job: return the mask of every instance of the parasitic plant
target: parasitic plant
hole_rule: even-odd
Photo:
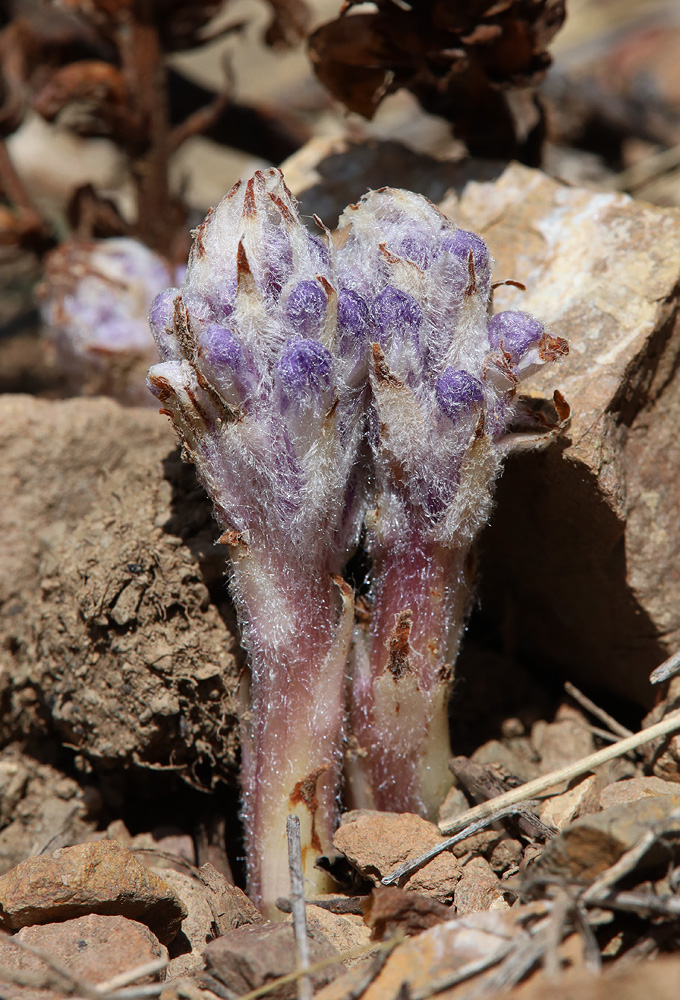
[[[124,403],[135,405],[149,405],[151,398],[146,388],[144,375],[149,364],[158,359],[158,351],[149,330],[148,319],[149,307],[157,295],[183,272],[134,239],[123,237],[89,241],[66,241],[46,255],[44,275],[37,292],[46,336],[54,346],[59,364],[73,388],[91,394],[112,395]]]
[[[182,289],[167,289],[153,304],[150,320],[163,360],[149,371],[149,386],[170,415],[214,505],[232,561],[231,582],[251,667],[250,707],[242,721],[242,787],[251,895],[267,907],[288,890],[286,816],[293,812],[300,816],[305,876],[321,889],[328,878],[313,867],[318,856],[330,848],[337,815],[337,793],[341,763],[345,671],[353,621],[353,594],[340,575],[358,536],[362,515],[363,474],[357,460],[363,430],[366,384],[364,328],[357,329],[337,285],[335,247],[328,239],[308,234],[278,170],[267,170],[234,187],[197,230]]]
[[[369,441],[374,472],[375,502],[366,519],[368,551],[372,559],[371,622],[358,629],[354,645],[350,723],[353,739],[348,765],[348,797],[354,806],[415,812],[433,819],[451,782],[447,708],[453,667],[470,600],[470,554],[474,538],[489,516],[495,478],[508,447],[507,429],[515,411],[516,388],[521,379],[568,350],[565,340],[550,336],[530,315],[512,310],[489,318],[491,286],[490,255],[483,239],[456,226],[420,195],[385,189],[370,193],[340,217],[344,248],[339,263],[340,283],[365,304],[371,328]]]
[[[344,212],[335,238],[312,236],[304,227],[278,170],[270,170],[236,185],[198,229],[182,289],[168,289],[156,299],[149,317],[163,360],[149,372],[149,385],[172,420],[214,503],[232,559],[232,587],[251,664],[250,708],[243,715],[243,796],[251,894],[268,908],[288,887],[285,817],[292,811],[301,817],[304,875],[322,889],[325,877],[313,867],[318,855],[330,849],[335,824],[346,704],[350,730],[346,793],[353,805],[416,812],[433,817],[450,784],[447,706],[452,668],[470,599],[469,561],[473,540],[489,515],[494,480],[509,446],[507,431],[516,413],[516,389],[523,377],[567,351],[566,341],[551,336],[530,315],[509,311],[490,318],[490,256],[482,238],[458,228],[423,197],[399,190],[374,191]],[[369,622],[353,628],[353,597],[341,575],[364,523],[372,568]]]

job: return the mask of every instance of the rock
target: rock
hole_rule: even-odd
[[[226,878],[209,863],[205,863],[196,873],[207,890],[207,899],[212,911],[216,935],[219,936],[244,925],[254,924],[259,925],[266,923],[264,917],[241,889],[229,883]]]
[[[277,923],[264,926],[242,926],[211,942],[204,951],[207,973],[236,995],[244,994],[260,987],[281,976],[290,974],[296,970],[296,951],[293,927],[288,923]],[[317,930],[309,932],[310,960],[311,964],[338,954]],[[297,996],[297,986],[294,981],[266,994],[276,1000],[290,1000]],[[339,964],[314,975],[313,982],[317,989],[331,981],[343,966]]]
[[[520,752],[520,742],[512,748],[497,740],[490,740],[483,744],[474,751],[471,758],[477,765],[485,765],[500,766],[507,772],[525,781],[531,780],[539,774],[535,753],[527,740],[522,741],[524,752]]]
[[[588,802],[594,788],[598,783],[598,778],[594,775],[590,775],[582,780],[572,788],[561,794],[545,799],[541,805],[539,812],[539,818],[547,825],[561,830],[574,820],[583,809],[584,803]]]
[[[532,742],[540,758],[540,773],[545,774],[574,762],[594,752],[595,747],[593,737],[582,718],[574,718],[548,723],[543,720],[536,722],[532,728]]]
[[[677,783],[663,780],[653,777],[634,777],[615,782],[605,787],[600,794],[600,804],[603,810],[611,806],[635,802],[643,798],[664,795],[679,795]]]
[[[154,960],[166,957],[167,952],[146,925],[122,916],[90,914],[85,916],[54,923],[24,927],[14,938],[0,937],[0,965],[5,968],[42,974],[48,971],[46,964],[37,956],[19,948],[12,942],[17,940],[50,956],[81,981],[94,985]],[[8,987],[3,982],[2,991],[3,1000],[27,1000],[27,993],[15,987]],[[60,1000],[66,993],[38,990],[30,995],[32,1000]],[[134,985],[141,985],[166,978],[164,970],[159,973],[141,978]]]
[[[135,850],[142,848],[159,852],[173,856],[169,857],[158,856],[150,861],[154,868],[171,868],[182,865],[182,859],[192,865],[196,864],[196,853],[193,838],[188,834],[182,831],[177,827],[158,827],[148,833],[138,834],[131,838],[130,849]],[[182,867],[177,869],[182,871]]]
[[[188,874],[165,868],[161,869],[155,868],[156,873],[170,888],[186,909],[186,916],[182,919],[181,929],[169,946],[169,956],[170,960],[166,973],[166,979],[170,980],[202,970],[204,966],[202,953],[206,945],[214,936],[214,923],[213,914],[208,897],[210,891],[202,882]]]
[[[461,919],[455,918],[432,927],[398,945],[389,956],[383,968],[366,989],[357,994],[364,1000],[394,1000],[406,996],[431,996],[431,984],[469,964],[486,958],[503,943],[521,931],[522,922],[530,915],[544,912],[543,904],[524,904],[499,912],[491,911],[471,914]],[[315,995],[315,1000],[343,1000],[357,984],[364,970],[358,969],[347,973]],[[493,969],[474,979],[475,994],[487,976],[495,973]],[[464,991],[470,992],[470,981],[463,983]]]
[[[441,208],[459,223],[482,233],[496,259],[494,277],[518,279],[528,291],[506,286],[495,290],[494,309],[516,308],[533,312],[571,342],[570,355],[558,369],[547,368],[530,384],[533,392],[549,397],[558,387],[572,406],[572,420],[566,433],[547,450],[514,455],[500,480],[493,523],[484,537],[480,570],[483,611],[498,620],[512,618],[516,647],[579,678],[649,706],[654,698],[647,675],[680,644],[680,543],[678,498],[680,494],[680,400],[677,260],[680,256],[680,211],[643,204],[624,195],[563,186],[537,171],[513,163],[497,181],[468,184],[460,198],[449,197]]]
[[[469,809],[470,805],[463,791],[455,785],[452,785],[439,809],[438,820],[441,823],[453,818],[463,813]]]
[[[504,875],[509,876],[517,873],[521,861],[523,857],[523,848],[521,842],[506,835],[499,843],[495,845],[489,856],[489,863],[493,872],[498,876]]]
[[[107,826],[106,833],[107,839],[114,840],[135,853],[137,857],[149,866],[158,869],[174,869],[184,873],[187,867],[185,862],[195,866],[196,854],[193,839],[189,834],[184,833],[177,827],[158,827],[151,831],[132,835],[122,820],[116,819]],[[150,852],[145,855],[140,852]]]
[[[491,827],[482,830],[454,844],[450,849],[455,858],[463,858],[471,854],[485,855],[493,851],[504,836],[503,830]]]
[[[444,839],[435,825],[414,814],[381,813],[368,810],[358,810],[345,813],[334,837],[334,845],[362,875],[377,884],[407,861],[415,858]],[[461,868],[451,852],[445,851],[403,879],[402,888],[412,889],[443,902],[451,902],[455,885],[461,876]]]
[[[428,897],[412,891],[389,887],[379,886],[374,889],[369,900],[365,916],[365,920],[375,940],[389,939],[399,931],[408,936],[414,936],[441,922],[452,919],[454,915],[451,906],[445,906]]]
[[[171,889],[158,875],[137,861],[130,851],[113,841],[102,840],[57,850],[53,854],[32,857],[0,878],[0,926],[13,930],[33,924],[42,924],[93,913],[112,915],[118,914],[147,924],[163,944],[173,940],[186,913],[184,906]]]
[[[518,987],[504,994],[505,1000],[544,1000],[547,995],[553,1000],[610,1000],[615,997],[619,1000],[638,1000],[643,996],[648,1000],[676,1000],[680,981],[680,958],[676,955],[629,963],[619,968],[604,968],[603,973],[590,973],[582,968],[564,970],[558,979],[549,976],[542,970]]]
[[[504,899],[504,886],[493,871],[490,865],[484,858],[476,856],[471,858],[462,865],[462,876],[455,888],[454,899],[456,914],[461,915],[487,910],[495,903]]]
[[[51,766],[40,762],[24,753],[18,745],[11,745],[3,749],[0,759],[0,876],[32,855],[82,841],[92,835],[102,803],[100,792],[91,785],[83,787]]]
[[[313,932],[317,932],[321,935],[335,948],[338,953],[343,954],[357,948],[364,947],[369,944],[371,935],[368,927],[361,916],[349,914],[338,914],[316,905],[310,900],[306,909],[308,928]],[[343,965],[349,968],[364,961],[366,956],[361,956],[351,959],[344,959]]]
[[[6,652],[4,668],[0,670],[0,738],[5,742],[56,727],[61,739],[92,757],[112,763],[173,767],[190,772],[191,780],[211,785],[219,775],[233,777],[236,769],[237,736],[235,719],[238,666],[233,654],[234,640],[224,620],[234,621],[224,582],[226,555],[214,542],[219,532],[192,468],[181,463],[173,430],[158,412],[122,408],[109,399],[75,399],[52,402],[24,396],[0,396],[0,529],[5,542],[0,577],[0,644]],[[209,587],[213,585],[220,604],[212,604]]]
[[[538,875],[547,873],[575,881],[588,881],[595,878],[613,864],[649,830],[655,825],[667,821],[671,812],[680,808],[680,793],[642,798],[622,805],[615,805],[595,814],[580,817],[564,829],[558,837],[548,843],[532,869]],[[668,849],[659,847],[648,852],[643,859],[645,865],[650,866],[668,859]],[[675,825],[680,835],[680,816]]]
[[[662,750],[654,761],[653,768],[654,775],[661,779],[670,783],[676,783],[680,782],[680,735],[677,734],[672,736],[665,742]]]

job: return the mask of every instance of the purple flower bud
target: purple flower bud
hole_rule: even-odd
[[[432,250],[429,242],[425,242],[422,238],[414,236],[408,236],[400,241],[397,252],[400,256],[414,262],[421,270],[426,270],[430,265],[432,261]]]
[[[422,308],[413,296],[394,287],[388,285],[375,299],[373,303],[373,318],[379,333],[379,341],[382,347],[390,347],[393,341],[399,342],[405,338],[405,334],[409,334],[416,345],[418,341],[418,333],[422,320]]]
[[[239,342],[229,329],[213,324],[202,334],[199,340],[199,345],[208,363],[218,369],[223,368],[237,371],[243,366],[243,351]]]
[[[483,239],[474,233],[459,228],[451,235],[446,237],[442,242],[440,248],[441,253],[448,253],[458,260],[467,268],[471,250],[475,274],[481,280],[489,277],[490,258],[488,248]]]
[[[286,347],[277,365],[278,375],[288,395],[293,398],[298,398],[310,391],[320,392],[329,387],[332,364],[332,355],[319,341],[298,339],[292,339],[287,342]]]
[[[358,341],[363,343],[367,341],[370,328],[370,320],[368,307],[360,295],[350,289],[342,289],[338,296],[337,312],[338,322],[342,332],[350,335]]]
[[[289,296],[286,306],[286,316],[291,328],[302,336],[312,337],[318,334],[327,310],[327,297],[319,282],[306,280],[301,282],[294,287]]]
[[[330,249],[324,240],[317,236],[309,235],[308,242],[310,254],[313,264],[326,273],[330,270],[332,261]]]
[[[524,312],[512,310],[507,310],[497,314],[490,319],[488,326],[489,343],[493,349],[500,349],[509,354],[512,362],[517,365],[525,353],[539,343],[545,332],[543,325],[531,315]]]
[[[149,313],[149,322],[154,339],[161,355],[164,360],[169,360],[177,356],[177,349],[174,343],[173,336],[175,301],[180,289],[174,288],[167,288],[154,298]]]
[[[436,382],[435,395],[440,408],[449,418],[454,419],[460,414],[470,410],[484,401],[484,394],[482,384],[479,379],[465,371],[447,368]]]
[[[286,234],[275,228],[271,233],[267,233],[267,256],[261,279],[264,293],[277,301],[282,290],[292,274],[293,270],[293,256],[291,246]]]
[[[167,290],[152,312],[151,320],[158,347],[149,332],[149,309],[155,298],[172,281],[173,273],[169,263],[134,239],[117,238],[97,241],[67,241],[51,252],[46,259],[43,281],[38,291],[46,334],[55,345],[60,363],[75,390],[113,395],[121,401],[137,405],[149,402],[142,373],[148,363],[157,359],[159,347],[165,358],[176,357],[172,343],[173,305],[177,289]]]

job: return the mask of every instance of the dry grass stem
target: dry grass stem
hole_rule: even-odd
[[[510,816],[525,815],[530,815],[532,820],[539,822],[531,811],[531,801],[527,801],[518,806],[513,804],[497,810],[477,821],[467,826],[460,832],[435,845],[426,852],[402,865],[391,874],[381,880],[381,884],[385,886],[393,885],[405,876],[428,862],[441,853],[498,821]],[[541,823],[547,835],[553,836],[554,832]]]
[[[678,651],[651,672],[649,681],[653,684],[658,684],[663,682],[680,673],[680,651]]]
[[[452,833],[489,816],[509,806],[518,804],[536,796],[546,793],[549,789],[580,776],[597,767],[640,747],[653,740],[680,730],[680,712],[674,712],[658,723],[583,758],[571,764],[525,783],[495,798],[487,800],[458,816],[439,824],[442,833]]]
[[[585,709],[607,726],[609,730],[621,738],[626,738],[633,735],[632,731],[624,726],[580,691],[575,685],[568,681],[564,682],[564,688],[567,693]]]
[[[286,823],[290,880],[290,896],[296,945],[298,970],[302,973],[297,985],[299,1000],[311,1000],[313,993],[312,981],[306,972],[310,964],[309,940],[308,940],[301,847],[300,824],[299,816],[289,814]]]

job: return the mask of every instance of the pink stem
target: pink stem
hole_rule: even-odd
[[[353,612],[352,590],[341,580],[318,567],[318,572],[295,572],[293,566],[274,568],[247,554],[234,560],[234,586],[243,625],[244,642],[251,656],[251,706],[243,725],[242,793],[247,845],[250,896],[272,916],[276,899],[290,892],[285,825],[288,813],[300,816],[304,874],[321,891],[329,891],[328,878],[313,868],[318,856],[331,850],[338,812],[337,800],[344,715],[344,686]]]
[[[348,790],[353,805],[389,811],[412,811],[433,819],[452,781],[448,766],[450,754],[447,709],[452,673],[469,597],[464,571],[465,553],[433,543],[416,533],[396,547],[374,549],[374,606],[369,630],[355,642],[355,671],[350,726],[357,743],[355,757],[348,767]]]

